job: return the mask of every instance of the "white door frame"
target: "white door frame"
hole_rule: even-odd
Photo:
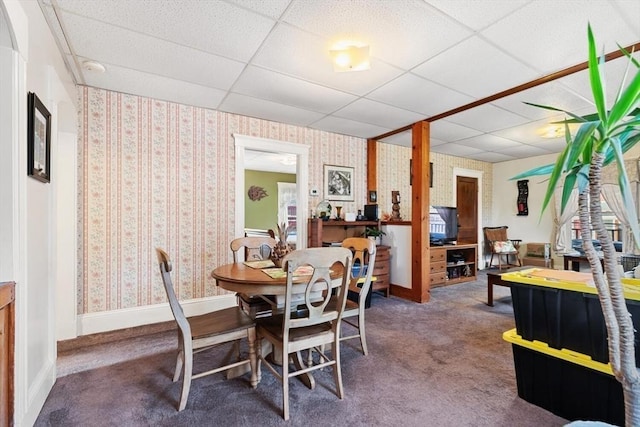
[[[244,167],[245,155],[245,150],[253,150],[296,155],[297,210],[296,225],[297,242],[296,240],[296,248],[307,248],[307,219],[305,214],[308,209],[308,195],[307,191],[309,179],[309,146],[301,144],[243,135],[233,134],[235,141],[235,177],[236,181],[235,224],[235,236],[243,236],[245,225],[244,217],[245,213],[245,171]]]

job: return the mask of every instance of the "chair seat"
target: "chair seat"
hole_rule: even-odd
[[[329,341],[331,338],[332,327],[330,322],[326,322],[320,324],[304,327],[292,329],[290,330],[289,341],[292,342],[302,339],[308,339],[313,336],[320,336],[328,333]],[[283,335],[283,315],[277,315],[265,318],[256,319],[256,327],[261,330],[262,333],[266,332],[275,337],[282,339]]]
[[[197,339],[237,331],[245,330],[249,327],[253,326],[255,322],[238,307],[232,307],[226,309],[187,318],[191,328],[192,338]]]

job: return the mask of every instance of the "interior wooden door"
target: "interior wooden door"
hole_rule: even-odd
[[[470,244],[477,243],[478,237],[478,179],[471,177],[457,176],[456,181],[456,186],[457,190],[456,199],[458,214],[458,220],[459,224],[458,233],[458,244]]]

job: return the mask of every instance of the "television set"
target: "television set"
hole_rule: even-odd
[[[438,246],[448,244],[456,244],[458,233],[458,215],[456,207],[442,206],[432,206],[430,209],[430,246]]]

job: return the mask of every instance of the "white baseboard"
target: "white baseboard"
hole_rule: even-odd
[[[78,336],[86,335],[163,322],[173,320],[173,316],[168,303],[110,311],[106,312],[92,313],[78,316]],[[185,301],[180,301],[186,316],[192,316],[206,313],[207,312],[235,306],[237,304],[235,294],[224,295]]]

